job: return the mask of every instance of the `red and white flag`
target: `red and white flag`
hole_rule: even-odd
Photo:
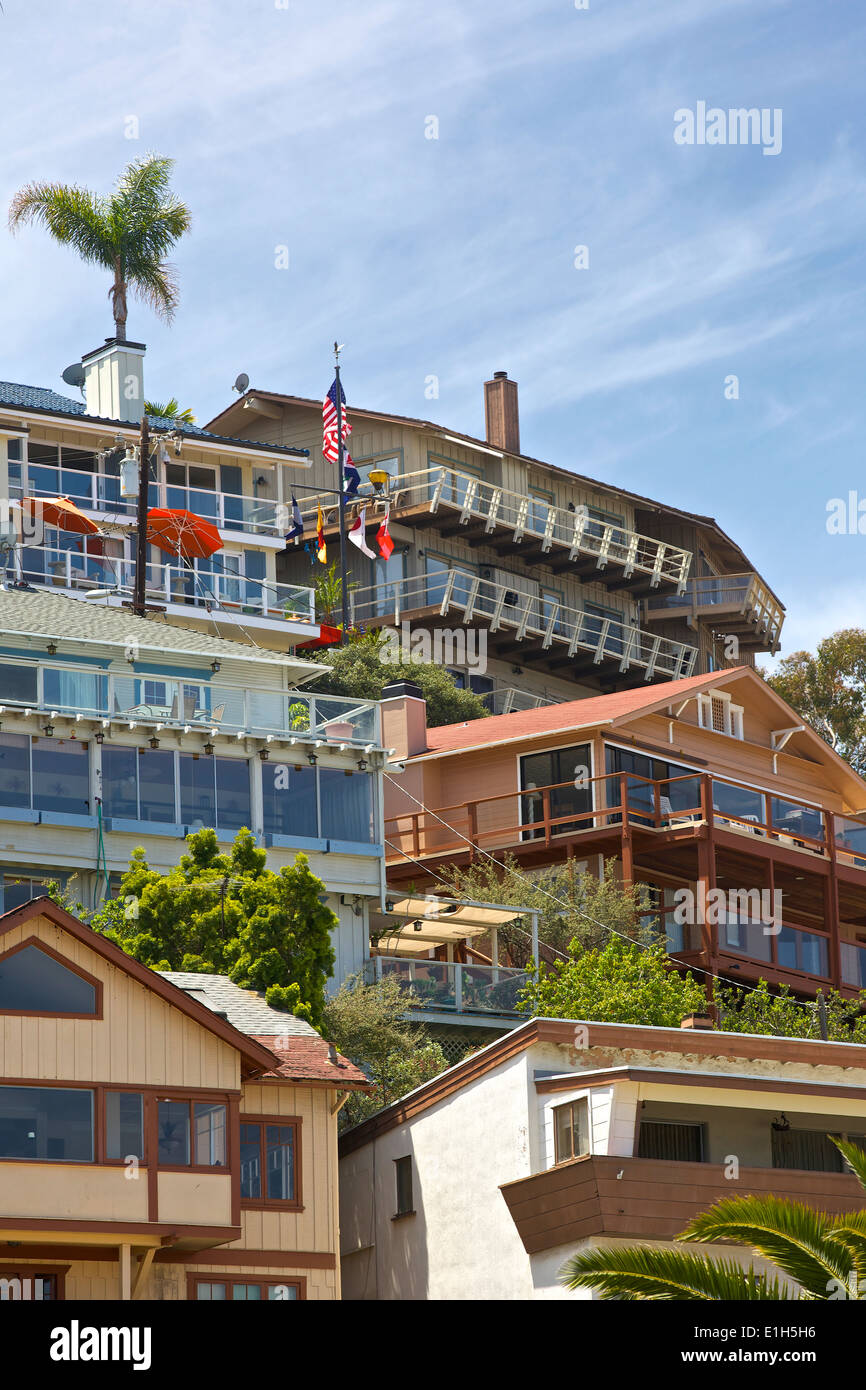
[[[381,557],[388,561],[394,549],[394,542],[389,531],[390,503],[386,508],[384,517],[377,532],[376,539],[378,544]]]
[[[375,552],[368,547],[366,540],[366,508],[362,507],[354,523],[347,533],[348,539],[364,554],[373,559],[377,558]]]
[[[323,403],[323,457],[331,462],[337,462],[339,457],[339,447],[338,414],[337,405],[339,388],[339,396],[343,444],[351,432],[351,427],[347,418],[345,393],[335,379]]]

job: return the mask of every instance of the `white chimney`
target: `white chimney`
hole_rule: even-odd
[[[146,349],[144,344],[110,338],[103,346],[82,357],[86,411],[88,415],[115,421],[138,423],[143,413],[144,401],[143,374],[143,359]]]

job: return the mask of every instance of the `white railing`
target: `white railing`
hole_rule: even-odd
[[[311,588],[271,582],[181,565],[176,562],[147,565],[147,600],[204,609],[235,616],[242,622],[245,616],[315,623],[315,594]],[[135,568],[131,561],[101,555],[93,551],[104,544],[102,537],[81,539],[82,550],[23,545],[0,552],[0,573],[5,572],[7,582],[16,579],[41,587],[54,587],[80,597],[82,592],[98,591],[127,598],[131,596]]]
[[[444,574],[420,576],[398,582],[356,589],[349,594],[351,623],[362,627],[371,622],[399,624],[405,614],[425,609],[437,611],[442,618],[454,609],[461,613],[464,625],[482,620],[490,633],[505,629],[516,631],[517,639],[540,639],[543,649],[566,649],[570,658],[580,651],[593,653],[594,665],[606,660],[618,662],[621,673],[633,666],[643,667],[646,681],[664,676],[676,679],[692,675],[697,659],[698,649],[645,631],[622,621],[571,610],[554,601],[532,594],[528,595],[459,570],[451,570]]]
[[[492,713],[497,715],[528,710],[561,703],[565,697],[530,692],[518,687],[500,687],[483,696],[485,702]]]
[[[592,557],[599,571],[614,565],[627,579],[635,574],[648,577],[652,588],[662,582],[674,584],[682,592],[691,566],[692,552],[612,523],[592,518],[584,506],[571,510],[503,488],[450,467],[437,466],[393,477],[390,481],[390,497],[393,516],[405,508],[423,507],[433,513],[444,511],[457,512],[463,525],[483,521],[486,534],[507,532],[515,543],[529,539],[541,542],[541,552],[566,551],[571,561]],[[320,504],[331,525],[336,518],[333,495],[323,494],[305,498],[300,505],[302,516],[314,518]],[[364,483],[357,495],[360,500],[372,500],[373,511],[384,509],[385,495]]]
[[[170,484],[163,481],[152,481],[149,486],[148,506],[178,508],[192,511],[210,521],[220,529],[272,536],[282,535],[285,530],[283,508],[274,499],[231,494],[215,490]],[[133,525],[136,518],[137,502],[135,498],[122,498],[120,492],[120,477],[110,474],[30,465],[30,478],[10,488],[10,499],[16,501],[25,498],[67,497],[81,509]]]
[[[777,645],[785,616],[784,611],[755,571],[737,574],[700,577],[689,579],[682,594],[653,595],[647,599],[648,610],[660,616],[667,610],[690,608],[699,614],[719,609],[736,609],[753,620],[758,630],[766,636],[769,643]]]

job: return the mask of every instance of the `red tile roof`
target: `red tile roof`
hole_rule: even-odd
[[[446,752],[461,750],[605,723],[658,706],[665,706],[694,691],[741,676],[745,672],[755,675],[751,668],[740,667],[563,703],[468,722],[429,729],[427,733],[427,753],[415,755],[421,758]]]
[[[287,1035],[255,1035],[255,1041],[272,1051],[275,1055],[276,1064],[262,1079],[273,1077],[301,1081],[324,1081],[339,1089],[360,1089],[371,1084],[362,1071],[341,1054],[336,1053],[336,1062],[331,1061],[328,1042],[322,1037]]]

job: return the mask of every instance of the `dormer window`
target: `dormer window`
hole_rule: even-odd
[[[743,707],[733,703],[730,693],[719,691],[698,695],[698,720],[700,727],[738,739],[743,740]]]
[[[101,987],[98,980],[64,961],[56,953],[32,940],[0,956],[0,1014],[64,1016],[82,1018],[101,1017]]]

